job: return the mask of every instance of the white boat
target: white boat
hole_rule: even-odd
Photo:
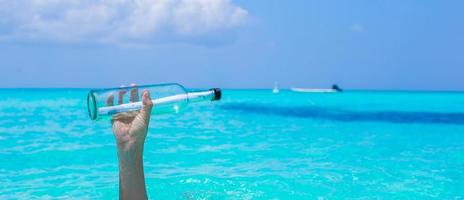
[[[278,82],[275,82],[274,85],[274,87],[272,91],[274,93],[279,93],[278,84]]]
[[[344,91],[337,86],[338,85],[333,85],[332,88],[328,89],[322,89],[304,88],[291,88],[291,91],[298,92],[315,93],[333,93],[340,92]]]

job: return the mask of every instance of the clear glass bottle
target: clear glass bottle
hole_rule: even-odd
[[[221,99],[221,91],[219,88],[215,88],[207,90],[191,91],[186,90],[182,85],[175,83],[165,83],[167,84],[146,85],[104,89],[94,89],[89,92],[87,100],[89,116],[92,120],[96,120],[119,113],[141,110],[142,104],[142,97],[143,91],[148,90],[154,105],[152,112],[152,114],[172,113],[176,113],[178,112],[190,103],[208,101],[216,101]]]

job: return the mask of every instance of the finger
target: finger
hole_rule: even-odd
[[[144,90],[143,92],[142,99],[143,108],[150,109],[153,107],[153,102],[152,102],[150,94],[148,90]]]
[[[110,94],[107,99],[106,101],[106,105],[109,106],[113,106],[114,104],[114,95],[112,94]]]
[[[132,88],[133,87],[130,92],[131,94],[130,98],[130,102],[137,102],[139,101],[138,90],[136,86],[136,84],[131,84]]]
[[[153,105],[153,103],[151,99],[150,94],[148,90],[144,90],[143,92],[142,99],[142,105],[143,105],[141,110],[139,114],[139,116],[143,118],[143,119],[147,124],[147,126],[150,119],[151,112]]]
[[[118,100],[118,104],[123,104],[123,98],[124,96],[127,92],[128,91],[124,89],[120,89],[119,91]],[[120,87],[122,88],[126,86],[122,85]]]

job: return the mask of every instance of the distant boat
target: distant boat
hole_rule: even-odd
[[[274,93],[279,93],[278,84],[278,82],[275,82],[274,85],[274,87],[272,91]]]
[[[336,84],[331,87],[333,88],[327,89],[322,89],[304,88],[291,88],[292,91],[297,92],[315,93],[333,93],[340,92],[344,91],[340,88]]]

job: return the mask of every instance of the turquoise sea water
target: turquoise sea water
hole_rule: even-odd
[[[284,91],[273,95],[270,90],[224,90],[222,102],[190,106],[184,113],[152,117],[144,155],[146,181],[150,199],[464,199],[464,93],[400,92],[347,92],[339,94],[307,94]],[[114,140],[109,121],[92,122],[88,117],[86,107],[86,90],[53,89],[39,90],[0,89],[0,199],[118,199],[118,167]]]

